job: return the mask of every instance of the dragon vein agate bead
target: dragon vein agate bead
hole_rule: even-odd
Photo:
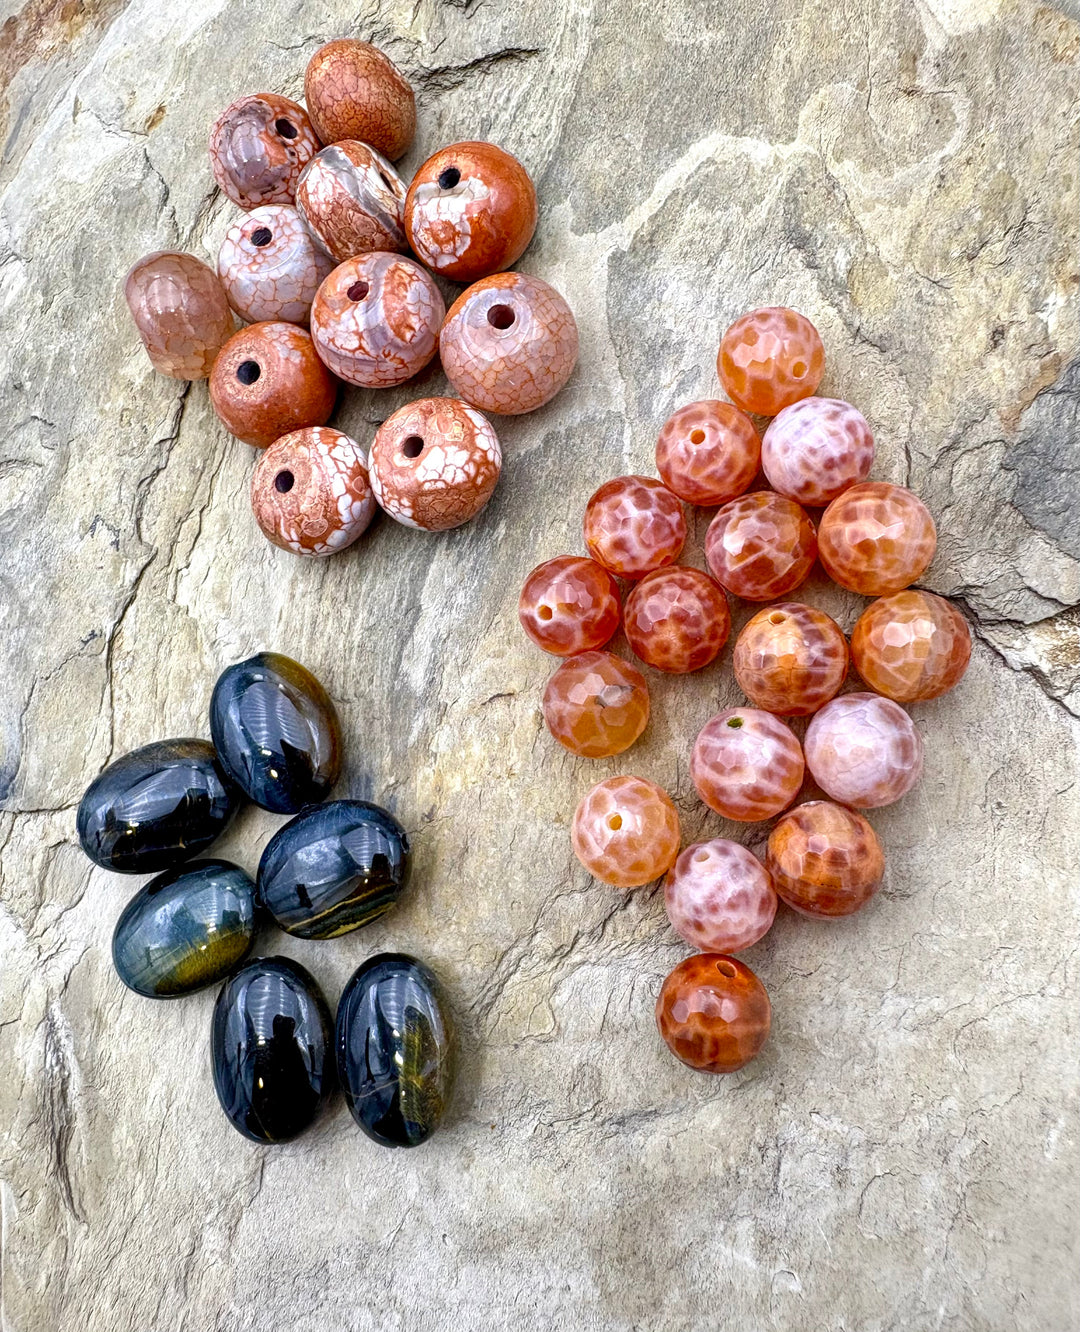
[[[654,668],[671,673],[688,673],[703,668],[717,657],[727,640],[730,630],[730,616],[724,591],[707,575],[693,568],[674,567],[657,570],[647,575],[633,587],[624,606],[624,625],[628,643],[636,655]]]
[[[806,733],[804,748],[806,763],[816,782],[834,801],[860,809],[874,808],[893,803],[914,787],[923,772],[923,742],[908,714],[894,701],[869,693],[852,693],[830,701],[814,716]]]
[[[768,712],[749,708],[724,710],[709,720],[697,735],[691,758],[690,775],[702,800],[714,811],[734,821],[751,822],[769,819],[787,807],[797,795],[804,776],[804,758],[798,740],[786,724]]]
[[[845,491],[829,505],[821,519],[818,535],[820,561],[831,578],[845,589],[867,596],[885,596],[905,589],[925,572],[933,557],[936,546],[936,533],[933,520],[924,503],[907,488],[881,482],[863,482]]]
[[[333,411],[338,384],[320,361],[308,332],[294,324],[278,321],[253,324],[237,332],[222,350],[215,363],[209,384],[212,407],[228,431],[239,439],[258,448],[265,448],[286,433],[305,427],[324,425]]]
[[[625,751],[639,738],[648,723],[650,704],[646,682],[636,667],[607,652],[586,651],[566,659],[548,681],[543,698],[543,710],[546,724],[553,737],[572,752],[582,757],[597,758],[609,757]]]
[[[578,556],[560,556],[538,565],[527,577],[519,599],[519,620],[526,634],[542,649],[559,656],[567,656],[603,647],[617,630],[620,618],[618,588],[612,576],[594,560]]]
[[[717,368],[721,382],[734,403],[745,411],[766,416],[776,416],[783,408],[814,393],[824,373],[824,348],[816,328],[805,316],[784,307],[769,307],[747,313],[733,323],[724,334],[718,355]]]
[[[783,602],[762,609],[744,626],[735,643],[733,665],[736,681],[753,705],[766,711],[787,716],[808,716],[836,696],[848,673],[848,647],[841,628],[824,612],[801,603]]]
[[[262,93],[241,97],[223,111],[211,130],[209,150],[214,178],[221,189],[236,205],[248,210],[267,204],[293,204],[300,172],[321,146],[305,110],[295,102],[275,94]]]
[[[572,845],[578,860],[594,877],[611,886],[629,888],[642,886],[663,875],[675,862],[678,855],[680,836],[678,816],[670,797],[658,785],[637,776],[616,776],[603,781],[592,788],[578,805],[572,825]]]
[[[346,139],[321,150],[310,161],[299,178],[295,203],[309,230],[327,254],[339,263],[367,251],[404,251],[407,245],[403,221],[405,185],[389,162],[368,144]]]
[[[240,318],[250,323],[277,321],[307,324],[312,301],[319,285],[332,269],[333,263],[315,244],[296,209],[285,205],[269,205],[251,211],[229,229],[219,251],[217,269],[230,305]]]
[[[682,500],[701,506],[721,505],[744,493],[752,483],[760,465],[761,444],[756,429],[748,416],[730,403],[716,400],[689,403],[675,412],[661,430],[656,448],[657,469],[665,485]]]
[[[854,811],[826,801],[813,801],[798,806],[781,817],[768,839],[766,863],[778,895],[789,906],[807,916],[830,917],[849,915],[861,909],[879,889],[884,871],[884,857],[876,835],[866,819]]]
[[[686,524],[682,503],[659,482],[651,478],[633,475],[611,479],[600,487],[588,501],[585,511],[583,529],[585,542],[591,557],[615,575],[636,580],[654,570],[673,564],[682,551],[686,537]]]
[[[273,544],[299,555],[319,557],[333,554],[355,542],[368,527],[377,509],[362,448],[348,436],[330,427],[311,427],[282,436],[260,456],[251,479],[251,505],[259,527]]]
[[[777,492],[806,506],[819,507],[826,505],[851,486],[866,479],[874,460],[874,441],[866,420],[856,408],[843,401],[811,396],[782,409],[766,430],[761,447],[762,468],[771,485]]]
[[[159,373],[181,380],[196,380],[209,376],[217,355],[234,332],[235,324],[222,284],[210,268],[190,254],[162,251],[149,254],[137,261],[125,278],[124,294],[133,319],[153,368]]]
[[[683,1063],[695,1070],[713,1074],[732,1073],[754,1059],[766,1042],[771,1024],[771,1009],[766,990],[752,970],[737,959],[716,953],[705,953],[685,959],[666,977],[656,1004],[657,1029],[671,1051]]]
[[[817,541],[813,526],[804,510],[793,501],[771,492],[758,491],[738,497],[722,507],[714,517],[707,531],[705,553],[709,569],[718,582],[732,594],[749,601],[765,601],[784,596],[804,582],[812,568],[817,550]]]
[[[346,139],[368,143],[394,162],[406,152],[413,138],[416,122],[415,99],[411,87],[391,60],[371,44],[351,39],[338,39],[325,44],[312,55],[305,74],[305,99],[313,122],[322,141],[330,145]]]
[[[855,667],[867,685],[878,693],[901,703],[933,699],[953,688],[965,674],[971,655],[971,635],[963,615],[947,601],[931,593],[908,590],[874,601],[859,618],[852,633],[851,650]]]
[[[753,945],[769,931],[777,911],[777,897],[766,869],[753,854],[737,843],[720,838],[686,847],[664,880],[665,907],[671,927],[694,949],[708,953],[735,953]]]

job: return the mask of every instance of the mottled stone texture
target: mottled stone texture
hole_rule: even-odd
[[[12,0],[0,44],[0,437],[0,612],[5,656],[0,711],[0,1174],[3,1326],[12,1332],[545,1331],[710,1332],[719,1325],[820,1332],[1054,1332],[1077,1325],[1076,868],[1080,860],[1080,603],[1077,254],[1080,27],[1052,5],[1028,0],[737,0],[709,6],[636,0],[420,0],[63,4]],[[828,359],[821,391],[859,406],[879,441],[874,476],[914,487],[934,512],[941,544],[923,585],[964,601],[977,630],[972,666],[955,692],[911,709],[927,740],[926,777],[903,803],[870,814],[889,857],[884,890],[855,918],[819,924],[787,912],[744,957],[770,991],[773,1031],[761,1058],[728,1079],[693,1075],[657,1037],[652,1009],[663,978],[684,955],[656,892],[597,887],[573,859],[568,828],[578,799],[601,777],[632,770],[674,792],[686,842],[728,835],[762,851],[762,835],[705,812],[686,772],[692,736],[714,711],[740,702],[727,653],[695,677],[650,676],[655,716],[631,754],[599,763],[570,756],[543,731],[539,701],[552,665],[515,623],[520,579],[541,560],[579,548],[583,503],[607,476],[651,471],[658,429],[680,403],[718,396],[714,364],[721,331],[747,306],[780,302],[804,311],[823,333]],[[445,142],[489,137],[520,158],[539,186],[540,229],[520,264],[565,294],[581,328],[581,363],[564,391],[537,413],[500,422],[506,475],[486,511],[462,530],[430,537],[382,520],[350,551],[317,563],[269,549],[247,506],[253,454],[216,424],[204,389],[155,377],[130,324],[119,285],[132,260],[151,249],[186,248],[211,262],[235,211],[213,188],[204,146],[213,117],[238,94],[266,89],[299,99],[308,54],[342,32],[379,43],[417,86],[418,130],[403,177]],[[348,754],[337,793],[389,805],[414,841],[417,870],[400,906],[364,931],[322,944],[267,934],[259,948],[299,959],[334,1001],[356,965],[380,949],[416,954],[444,980],[461,1035],[459,1088],[438,1136],[401,1160],[362,1137],[340,1099],[309,1136],[270,1150],[243,1141],[217,1108],[208,1063],[212,992],[158,1006],[124,990],[109,968],[110,933],[133,885],[89,866],[74,843],[75,803],[109,756],[163,735],[205,734],[210,685],[223,666],[265,648],[289,652],[320,675],[340,708]],[[349,391],[332,421],[367,448],[376,424],[417,390]],[[252,870],[277,817],[247,811],[214,851]],[[851,628],[862,602],[814,579],[798,594]],[[699,568],[707,515],[698,515],[684,558]]]

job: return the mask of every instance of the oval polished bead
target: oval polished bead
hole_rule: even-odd
[[[302,937],[323,939],[339,935],[374,921],[394,905],[408,880],[412,859],[406,831],[388,811],[368,802],[342,799],[304,812],[279,829],[267,845],[260,861],[257,880],[259,898],[283,930]]]
[[[159,875],[134,895],[120,916],[113,936],[112,957],[119,978],[130,990],[150,998],[169,998],[183,995],[223,980],[251,949],[255,926],[255,884],[243,869],[227,861],[210,859],[192,862]]]
[[[327,1003],[312,975],[298,963],[281,956],[256,959],[225,983],[216,1001],[212,1023],[212,1073],[218,1100],[233,1126],[247,1138],[264,1143],[284,1142],[296,1137],[314,1121],[333,1087],[332,1022]]]
[[[429,968],[408,955],[388,953],[372,957],[359,967],[346,986],[338,1005],[335,1033],[338,1078],[354,1119],[367,1135],[382,1145],[412,1147],[424,1142],[438,1127],[451,1091],[453,1075],[453,1030],[439,983]]]
[[[140,258],[125,277],[124,294],[131,314],[154,370],[166,376],[184,380],[207,378],[220,351],[233,334],[235,326],[223,286],[213,270],[193,256],[180,252],[156,251]]]
[[[210,707],[211,730],[222,766],[250,800],[273,813],[295,814],[306,805],[324,800],[339,775],[342,754],[340,725],[333,703],[318,680],[305,667],[282,654],[263,652],[226,669],[215,684]]]
[[[223,832],[239,806],[240,794],[228,779],[211,743],[200,739],[173,739],[148,744],[113,761],[90,785],[81,799],[77,816],[78,835],[85,854],[98,865],[117,872],[137,874],[154,873],[174,867],[204,850]]]

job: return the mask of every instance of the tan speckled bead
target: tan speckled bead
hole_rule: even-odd
[[[448,530],[471,520],[488,502],[499,478],[502,462],[500,445],[494,430],[481,414],[456,399],[428,397],[397,410],[378,430],[370,454],[371,481],[378,504],[395,520],[407,526],[432,531]]]
[[[574,316],[564,299],[550,285],[532,276],[512,272],[486,277],[467,289],[452,306],[443,325],[439,343],[443,369],[457,393],[476,408],[498,414],[514,415],[532,411],[550,400],[567,382],[578,356],[578,335]]]
[[[250,211],[230,228],[219,251],[218,273],[230,304],[240,318],[250,323],[276,321],[304,324],[308,321],[312,301],[320,284],[332,269],[334,263],[316,245],[297,210],[287,205],[269,205]]]
[[[209,150],[214,177],[223,192],[235,203],[247,210],[266,204],[293,204],[300,173],[321,145],[304,108],[289,99],[268,92],[239,98],[221,114],[211,130]]]
[[[350,437],[335,429],[316,426],[292,432],[273,442],[258,459],[251,481],[251,503],[258,525],[270,541],[281,548],[303,556],[328,556],[351,545],[368,528],[376,509],[363,449]]]
[[[426,366],[437,351],[439,330],[445,311],[444,301],[431,275],[411,258],[378,250],[357,256],[339,265],[322,284],[313,303],[311,319],[312,335],[322,361],[336,374],[348,382],[370,388],[387,387],[406,382]]]
[[[125,277],[124,294],[141,339],[155,371],[175,379],[195,380],[207,377],[221,349],[236,328],[223,288],[213,270],[190,254],[178,252],[153,252],[138,260]]]
[[[406,186],[389,162],[371,146],[355,140],[344,140],[321,150],[306,166],[298,181],[296,205],[318,243],[337,263],[372,250],[401,251],[408,249],[402,217]]]
[[[264,322],[244,328],[230,339],[216,361],[209,385],[212,405],[225,426],[237,438],[263,449],[285,434],[303,427],[325,424],[334,408],[337,383],[317,357],[310,334],[292,323]]]
[[[413,139],[416,123],[415,99],[411,87],[391,60],[371,44],[351,39],[338,39],[325,44],[312,55],[305,74],[305,98],[311,118],[321,139],[328,145],[347,139],[357,139],[371,145],[394,162],[406,152]]]

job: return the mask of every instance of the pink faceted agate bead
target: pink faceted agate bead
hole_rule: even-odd
[[[894,701],[871,693],[854,693],[831,700],[814,717],[807,730],[804,745],[806,763],[816,782],[834,801],[860,809],[874,808],[894,803],[918,782],[923,770],[923,741],[907,713]]]
[[[662,427],[656,447],[656,465],[663,483],[682,500],[701,506],[722,505],[746,491],[752,483],[760,465],[761,445],[756,429],[748,416],[730,403],[717,400],[692,402],[677,410]]]
[[[209,152],[215,180],[224,193],[241,208],[250,209],[267,204],[293,204],[300,172],[321,146],[304,107],[286,98],[270,92],[241,97],[222,112],[211,130]]]
[[[281,321],[306,325],[317,288],[335,265],[314,242],[297,210],[287,205],[269,205],[251,210],[229,229],[218,253],[217,270],[231,307],[245,322]]]
[[[617,585],[611,575],[593,560],[580,556],[561,556],[545,562],[533,569],[527,577],[519,598],[519,619],[526,634],[543,650],[562,657],[603,647],[617,630],[621,618]]]
[[[785,723],[770,713],[752,708],[733,708],[715,715],[699,732],[691,756],[690,775],[701,798],[712,810],[733,821],[752,822],[769,819],[792,803],[800,788],[804,774],[803,752],[795,735]]]
[[[864,482],[851,487],[829,504],[821,520],[818,536],[820,561],[831,578],[845,589],[873,597],[887,596],[906,588],[923,574],[931,561],[937,544],[934,521],[924,503],[907,488],[881,482]]]
[[[682,674],[698,670],[712,662],[726,643],[730,630],[730,615],[724,591],[707,575],[693,568],[673,567],[658,570],[646,575],[630,592],[624,608],[624,627],[630,647],[639,658],[660,671]]]
[[[658,481],[647,477],[631,475],[612,479],[600,487],[587,502],[584,519],[584,538],[591,557],[612,573],[630,579],[637,579],[654,570],[673,564],[683,549],[686,537],[686,524],[682,503]]]
[[[603,781],[592,788],[578,805],[572,825],[572,846],[579,861],[596,878],[615,887],[632,888],[652,882],[672,867],[678,855],[680,836],[678,816],[670,797],[658,785],[637,776],[617,776]]]
[[[734,953],[751,946],[766,934],[774,921],[778,900],[768,871],[754,855],[739,844],[725,839],[715,839],[686,847],[664,880],[665,906],[670,925],[690,946],[701,952]]]
[[[816,397],[808,397],[785,408],[771,422],[762,440],[761,461],[766,477],[777,492],[806,506],[824,506],[868,475],[874,459],[874,440],[866,420],[856,408],[840,400]]]
[[[803,509],[794,501],[768,491],[758,491],[737,498],[721,508],[711,522],[706,537],[706,559],[713,577],[731,593],[746,600],[763,601],[785,596],[805,581],[813,565],[818,547],[813,526]]]

